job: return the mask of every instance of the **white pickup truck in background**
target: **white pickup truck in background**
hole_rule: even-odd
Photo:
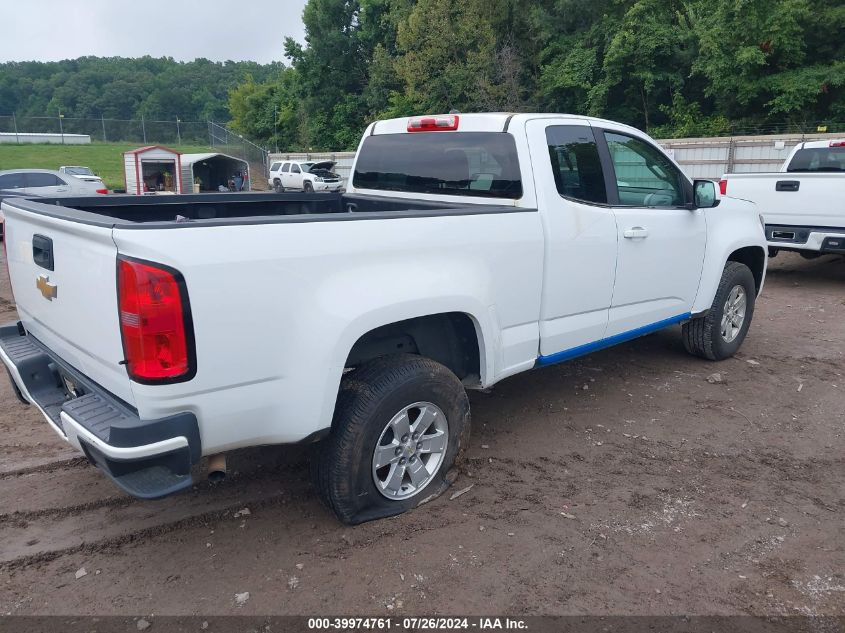
[[[486,388],[517,373],[584,355],[679,323],[687,351],[710,361],[729,358],[746,337],[766,269],[766,244],[760,216],[751,202],[719,198],[713,181],[691,181],[647,135],[629,126],[587,117],[549,114],[461,114],[393,119],[370,124],[359,146],[347,193],[232,194],[5,201],[9,272],[20,321],[0,327],[0,355],[22,400],[38,407],[52,428],[131,494],[152,499],[188,488],[202,456],[218,464],[227,450],[267,444],[314,443],[313,473],[318,494],[343,522],[354,523],[403,512],[447,488],[446,474],[467,445],[470,429],[467,390]]]
[[[721,193],[730,197],[753,201],[764,218],[770,257],[774,257],[781,250],[796,251],[806,258],[813,258],[826,253],[845,254],[845,154],[845,140],[824,140],[800,143],[791,152],[779,172],[728,174],[724,175],[720,183]]]

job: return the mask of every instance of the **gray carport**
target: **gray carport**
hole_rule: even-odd
[[[249,164],[245,161],[222,153],[200,153],[198,154],[181,154],[181,160],[182,180],[185,193],[197,192],[196,178],[200,181],[199,191],[204,192],[219,191],[219,185],[228,186],[231,179],[239,172],[244,176],[244,190],[249,191]]]

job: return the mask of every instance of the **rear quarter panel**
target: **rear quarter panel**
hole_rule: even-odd
[[[542,274],[542,235],[538,212],[521,212],[415,218],[238,225],[150,230],[115,229],[114,236],[119,253],[166,264],[182,271],[188,287],[196,336],[198,372],[190,383],[154,387],[132,384],[141,417],[154,418],[185,410],[193,411],[200,421],[204,454],[254,444],[294,442],[330,425],[339,384],[348,353],[360,336],[379,326],[409,318],[452,311],[465,312],[474,320],[481,341],[482,381],[488,385],[517,368],[530,368],[537,354],[537,322]]]

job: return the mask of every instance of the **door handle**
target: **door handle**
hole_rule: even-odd
[[[648,235],[648,230],[642,227],[631,227],[633,228],[626,229],[623,233],[624,238],[629,239],[646,238]]]
[[[800,188],[800,181],[776,181],[776,191],[781,192],[798,192]]]

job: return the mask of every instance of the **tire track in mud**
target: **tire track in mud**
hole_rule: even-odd
[[[47,473],[62,469],[75,469],[91,465],[85,457],[78,457],[74,456],[59,460],[55,460],[44,463],[12,469],[4,471],[0,470],[0,481],[10,478],[23,476],[38,473]]]
[[[46,549],[29,554],[22,554],[6,560],[4,553],[0,559],[0,571],[9,572],[36,564],[49,562],[66,555],[82,552],[93,553],[156,537],[181,530],[205,525],[210,522],[224,519],[230,513],[249,505],[260,509],[285,502],[282,497],[258,499],[239,499],[237,503],[229,503],[216,508],[178,518],[168,522],[156,523],[124,533],[102,536],[93,541],[83,541],[76,543],[56,543],[52,549]],[[0,528],[0,534],[6,531]],[[1,538],[6,539],[5,533]],[[53,530],[59,527],[54,525]]]
[[[310,498],[308,485],[277,472],[264,472],[257,474],[234,478],[223,484],[199,484],[192,492],[157,501],[143,501],[128,497],[113,497],[70,506],[50,507],[32,511],[13,512],[0,516],[0,569],[12,570],[37,562],[52,560],[63,555],[80,551],[95,551],[206,523],[248,506],[253,509],[275,504],[285,504],[296,498]],[[285,481],[285,488],[281,488],[280,481]]]

